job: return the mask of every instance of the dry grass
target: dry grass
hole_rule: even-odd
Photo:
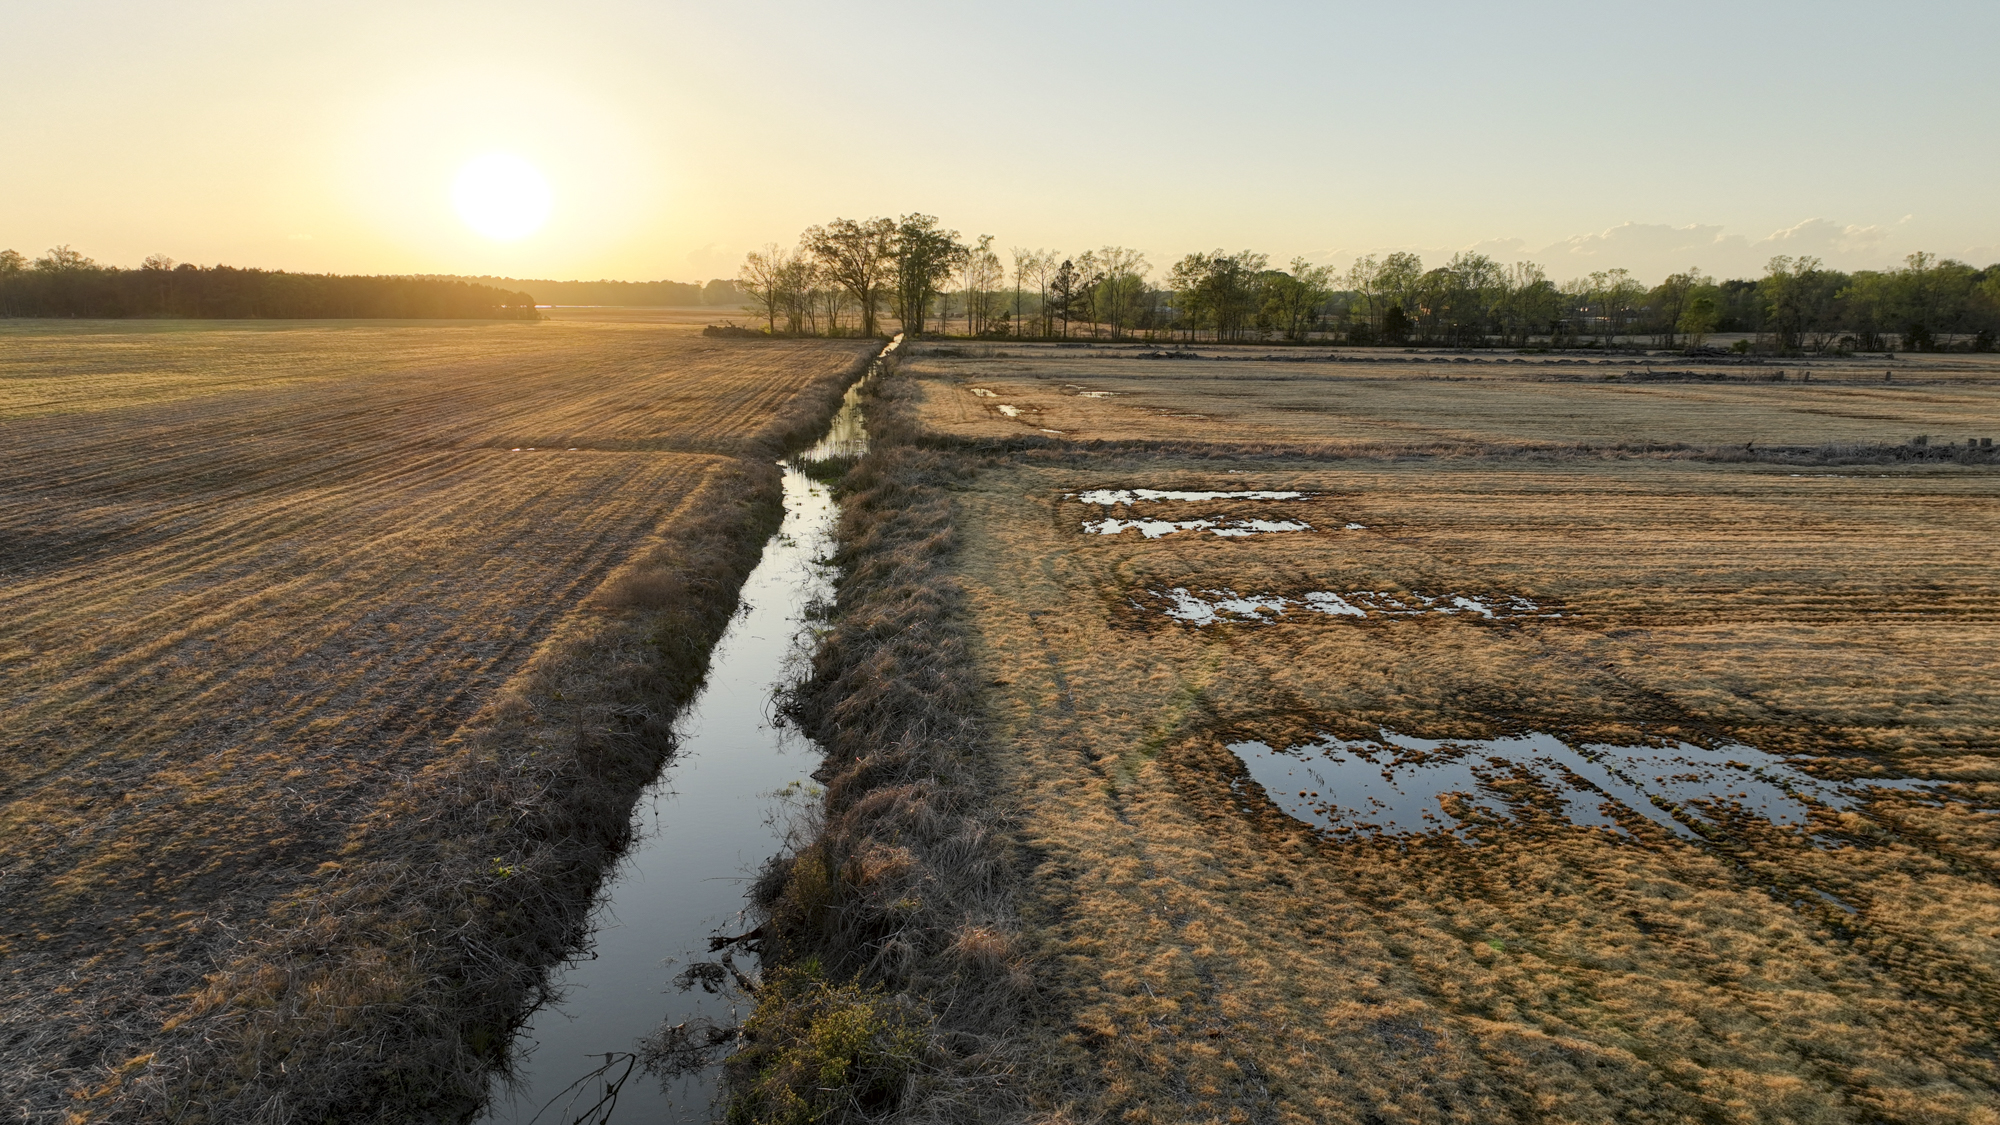
[[[777,507],[772,453],[825,417],[862,349],[836,344],[722,344],[640,323],[483,326],[11,326],[0,408],[11,416],[0,481],[18,499],[0,519],[7,585],[0,651],[10,702],[0,786],[0,947],[11,997],[0,1053],[8,1099],[29,1117],[212,1119],[449,1116],[477,1099],[511,1020],[581,923],[591,889],[622,842],[625,807],[670,746],[667,720],[692,688]]]
[[[1507,463],[1305,465],[1238,475],[1165,461],[989,471],[960,496],[956,519],[981,671],[1004,686],[990,695],[1038,868],[1023,908],[1062,1016],[1044,1027],[1041,1049],[1068,1061],[1069,1098],[1106,1118],[1336,1120],[1988,1120],[2000,1080],[1991,1055],[2000,1003],[2000,898],[1994,887],[2000,785],[1970,783],[1941,807],[1893,796],[1825,825],[1845,846],[1822,850],[1744,822],[1711,847],[1694,847],[1640,824],[1625,841],[1534,815],[1482,833],[1483,845],[1324,840],[1263,802],[1241,812],[1225,740],[1260,738],[1278,746],[1316,731],[1479,737],[1539,729],[1627,742],[1649,732],[1813,755],[1832,777],[1871,771],[1998,782],[2000,568],[1964,544],[1993,538],[1997,479],[1989,473],[1804,479],[1765,469],[1604,464],[1528,471]],[[1522,594],[1563,607],[1566,619],[1507,627],[1455,617],[1360,623],[1311,615],[1279,624],[1190,627],[1125,603],[1150,587],[1212,584],[1250,591],[1466,588]],[[1370,529],[1249,539],[1081,537],[1072,489],[1142,483],[1225,488],[1308,487],[1327,493],[1292,514],[1350,519]],[[1851,917],[1802,890],[1826,890],[1859,908]]]
[[[786,709],[826,751],[824,801],[793,830],[788,851],[770,861],[751,894],[760,922],[749,939],[763,960],[766,976],[726,1071],[731,1121],[967,1121],[1007,1117],[1019,1107],[1009,1040],[1032,989],[1020,947],[989,752],[978,719],[976,670],[966,648],[962,592],[948,569],[956,548],[950,493],[964,475],[961,461],[915,447],[910,383],[877,381],[867,420],[874,448],[842,481],[837,614]]]
[[[1831,444],[1899,445],[1920,434],[1939,442],[2000,436],[2000,357],[1940,356],[1757,363],[1648,356],[1592,360],[1498,354],[1466,355],[1308,349],[1272,359],[1262,350],[1204,348],[1208,360],[1149,360],[1150,349],[1080,349],[1030,345],[971,349],[991,354],[942,355],[917,349],[907,369],[926,378],[923,420],[940,435],[983,438],[1060,433],[1064,441],[1330,443],[1492,444],[1496,443],[1817,446]],[[1682,372],[1722,382],[1678,381],[1661,376]],[[1022,412],[1011,419],[998,409],[1003,403]],[[1789,382],[1768,381],[1782,371]]]
[[[1505,455],[1536,413],[1528,404],[1461,428],[1474,436],[1344,458],[1302,452],[1328,435],[1228,426],[1187,441],[1090,453],[1058,442],[953,442],[939,406],[966,386],[1046,387],[1074,373],[994,358],[976,380],[929,357],[905,366],[929,379],[888,393],[921,406],[926,433],[886,428],[930,449],[922,516],[944,600],[917,617],[954,637],[981,691],[958,753],[981,783],[971,814],[1006,827],[1014,866],[997,884],[1021,916],[1008,955],[1027,955],[1036,1001],[988,1024],[987,1056],[1017,1061],[1020,1095],[1050,1120],[1363,1122],[1512,1121],[2000,1122],[2000,889],[2000,745],[2000,569],[1994,561],[2000,476],[1983,464],[1872,465],[1830,469],[1642,455]],[[1525,777],[1505,782],[1514,813],[1461,839],[1320,835],[1263,797],[1224,744],[1251,737],[1281,746],[1319,731],[1361,737],[1380,727],[1441,739],[1549,731],[1579,740],[1745,740],[1825,777],[1914,776],[1952,783],[1935,801],[1885,792],[1857,811],[1816,813],[1820,845],[1741,816],[1695,844],[1628,814],[1622,835],[1568,824]],[[1296,613],[1277,623],[1185,626],[1148,607],[1147,590],[1176,586],[1285,594],[1318,589],[1453,590],[1531,596],[1563,618],[1494,624],[1464,616],[1362,621]],[[1316,530],[1243,539],[1082,535],[1079,488],[1310,489],[1300,502],[1149,504],[1146,516],[1290,516]],[[860,659],[820,703],[832,738],[867,746],[883,715],[839,706],[887,691]],[[1494,392],[1544,396],[1542,414],[1590,414],[1603,387],[1549,382]],[[853,537],[855,572],[904,565],[916,543]],[[885,650],[897,628],[855,598],[841,627]],[[1908,416],[1965,416],[1957,383],[1912,394]],[[1682,415],[1657,408],[1618,420],[1619,440],[1641,446]],[[860,809],[908,781],[855,771],[839,801]],[[1169,412],[1213,412],[1209,399],[1134,387]],[[927,986],[947,995],[970,971],[933,956]],[[975,436],[1000,439],[1020,428],[980,419]],[[845,932],[836,949],[884,948]],[[958,890],[947,867],[914,868]],[[894,841],[893,817],[865,839]]]

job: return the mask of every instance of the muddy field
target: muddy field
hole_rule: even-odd
[[[748,535],[770,461],[790,435],[817,425],[865,349],[831,342],[750,344],[704,340],[690,329],[631,319],[512,325],[19,324],[0,327],[0,410],[10,440],[1,452],[0,665],[8,712],[0,775],[0,951],[7,998],[0,1047],[7,1101],[34,1119],[64,1110],[108,1112],[169,1059],[285,989],[254,962],[280,901],[297,911],[322,880],[369,857],[371,817],[427,818],[414,779],[448,759],[481,709],[509,692],[562,699],[586,683],[516,684],[558,634],[582,635],[651,595],[615,581],[639,554],[670,552],[695,521],[734,518]],[[377,1036],[364,1012],[379,994],[334,1019],[353,1036]],[[147,1102],[158,1112],[184,1074],[152,1074]]]
[[[1826,444],[1899,444],[1921,435],[1937,445],[2000,437],[2000,364],[1977,356],[1910,356],[1782,361],[1644,355],[1603,359],[1507,354],[1301,349],[1285,352],[1208,345],[1187,354],[1139,346],[972,345],[921,352],[913,370],[927,377],[924,420],[940,433],[970,437],[1057,435],[1068,441],[1115,440],[1338,444],[1367,443],[1440,444],[1547,443],[1815,446]]]
[[[1547,368],[1450,383],[1247,361],[1075,360],[1055,351],[1029,358],[927,356],[906,364],[933,435],[1198,439],[1093,453],[1065,445],[967,446],[950,495],[969,633],[1021,866],[1022,943],[1040,990],[1023,1044],[1033,1102],[1072,1121],[1993,1121],[2000,1118],[2000,816],[2000,551],[2000,472],[1983,463],[1859,463],[1821,469],[1743,458],[1534,452],[1537,443],[1870,443],[1999,433],[1992,366],[1898,359],[1893,391],[1813,365],[1813,382],[1612,384],[1556,379]],[[1480,455],[1325,456],[1314,444],[1476,443]]]

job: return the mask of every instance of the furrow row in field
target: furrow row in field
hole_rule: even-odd
[[[500,456],[486,453],[411,479],[368,482],[357,495],[334,494],[237,519],[219,519],[147,552],[116,558],[21,593],[21,616],[5,633],[24,679],[38,686],[24,696],[10,740],[36,758],[78,745],[64,719],[82,705],[99,729],[126,711],[158,724],[157,698],[141,709],[117,704],[161,666],[210,668],[206,691],[223,691],[234,676],[262,683],[287,667],[287,657],[260,650],[271,641],[310,636],[314,652],[358,624],[340,611],[380,601],[459,620],[454,631],[474,629],[479,605],[504,606],[503,627],[529,635],[617,561],[619,546],[653,530],[693,484],[683,458],[594,456],[565,464],[552,460],[526,481],[491,464]],[[519,587],[539,574],[540,588]]]

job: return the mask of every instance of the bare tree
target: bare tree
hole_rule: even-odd
[[[767,332],[775,333],[775,323],[791,263],[789,253],[774,243],[769,243],[762,249],[749,252],[738,274],[738,287],[749,295],[762,309],[767,321]]]
[[[1053,334],[1053,322],[1049,296],[1050,285],[1060,267],[1064,255],[1058,250],[1039,250],[1032,263],[1033,273],[1038,289],[1038,316],[1042,324],[1039,335],[1046,337]]]
[[[1040,257],[1040,252],[1021,247],[1013,247],[1010,252],[1013,262],[1013,277],[1015,293],[1013,316],[1014,332],[1018,335],[1028,335],[1023,326],[1023,293],[1027,279],[1034,276]]]
[[[1137,316],[1140,300],[1145,288],[1145,278],[1152,268],[1142,253],[1122,247],[1106,246],[1097,253],[1095,263],[1101,277],[1094,287],[1093,313],[1110,325],[1113,338],[1122,338],[1125,329]]]
[[[1352,300],[1359,302],[1366,329],[1365,337],[1373,339],[1380,326],[1380,320],[1383,310],[1377,298],[1376,277],[1381,267],[1373,255],[1357,258],[1347,271],[1343,280],[1347,289],[1353,296]],[[1350,318],[1352,313],[1352,304],[1350,304]]]
[[[992,251],[993,235],[982,235],[978,241],[968,249],[962,266],[967,320],[968,335],[981,335],[987,331],[995,289],[1006,276],[998,258]]]
[[[801,248],[786,253],[778,284],[778,300],[787,318],[788,332],[793,335],[812,331],[817,315],[814,290],[820,281],[817,263]]]

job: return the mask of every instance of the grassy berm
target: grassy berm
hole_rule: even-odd
[[[776,455],[815,436],[873,347],[862,343],[705,341],[692,328],[627,319],[495,325],[20,323],[0,327],[0,493],[0,675],[7,711],[0,770],[0,1098],[19,1121],[437,1121],[476,1110],[515,1023],[583,932],[591,894],[626,842],[630,804],[672,749],[671,718],[698,685],[741,582],[780,515]]]
[[[1717,382],[1567,380],[1552,359],[1399,357],[1393,378],[1360,361],[1235,363],[983,347],[978,355],[913,352],[873,405],[876,448],[848,484],[840,607],[801,710],[830,750],[824,823],[760,887],[773,974],[731,1075],[743,1119],[1209,1122],[2000,1122],[2000,563],[2000,473],[1985,446],[1991,361],[1899,359],[1891,392],[1860,361]],[[1320,822],[1299,811],[1308,794],[1268,791],[1234,747],[1257,741],[1307,762],[1317,739],[1403,744],[1372,783],[1458,760],[1483,772],[1433,801],[1420,831]],[[1709,747],[1794,779],[1788,819],[1759,806],[1748,767],[1727,790],[1644,804],[1550,765],[1413,747],[1540,734],[1572,746]],[[1084,502],[1093,489],[1297,493],[1296,497]],[[1371,607],[1435,603],[1454,612],[1317,612],[1315,592]],[[1669,768],[1636,780],[1659,794],[1700,788]],[[1700,416],[1749,420],[1711,438]],[[1451,597],[1535,612],[1464,610]]]

